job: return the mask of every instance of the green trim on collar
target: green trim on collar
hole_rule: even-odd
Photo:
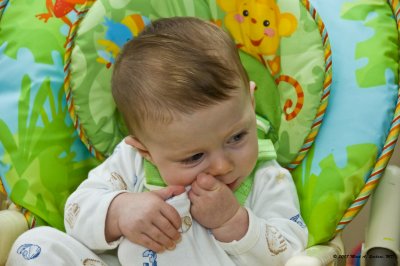
[[[167,185],[162,178],[158,170],[155,165],[152,164],[152,163],[145,159],[143,159],[145,175],[146,179],[146,184],[157,187],[166,187]]]

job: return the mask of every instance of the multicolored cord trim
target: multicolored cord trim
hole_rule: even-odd
[[[82,20],[95,2],[95,0],[91,1],[87,1],[84,5],[82,5],[78,13],[76,21],[73,24],[71,28],[70,33],[67,37],[65,54],[64,55],[64,88],[68,109],[74,126],[78,133],[80,138],[91,154],[96,158],[100,160],[104,160],[105,156],[96,150],[90,142],[86,134],[84,129],[81,124],[78,116],[74,108],[74,100],[72,96],[71,79],[71,71],[70,67],[71,63],[71,57],[72,51],[74,47],[74,42],[79,25]]]
[[[314,8],[308,0],[302,0],[302,3],[309,12],[312,17],[316,23],[318,27],[321,36],[324,49],[325,71],[325,75],[323,85],[323,90],[321,98],[319,107],[315,118],[312,124],[311,129],[296,157],[286,168],[292,172],[302,161],[305,157],[308,151],[311,149],[323,120],[324,115],[328,105],[328,98],[329,98],[332,81],[332,53],[329,39],[327,31],[325,26],[321,18]]]

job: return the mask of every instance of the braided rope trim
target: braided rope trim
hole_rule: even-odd
[[[72,96],[71,77],[71,71],[70,67],[71,63],[71,56],[75,43],[75,38],[80,24],[82,20],[95,2],[95,0],[91,0],[82,5],[78,12],[77,19],[73,24],[71,28],[70,33],[67,37],[65,54],[64,55],[64,89],[69,113],[73,122],[74,127],[77,131],[79,137],[84,144],[92,155],[96,158],[100,160],[104,160],[105,156],[96,150],[94,146],[91,143],[83,127],[80,122],[78,115],[75,111],[74,106],[74,101]]]
[[[324,116],[328,105],[328,101],[332,82],[332,53],[328,34],[325,26],[321,18],[314,8],[310,3],[309,0],[302,0],[301,2],[309,12],[312,17],[316,23],[318,27],[321,37],[324,49],[325,71],[325,75],[323,85],[323,90],[319,106],[317,112],[316,116],[312,124],[311,129],[296,157],[291,163],[286,166],[289,171],[293,171],[302,161],[312,146],[318,133],[320,127],[323,121]]]
[[[359,212],[365,204],[369,198],[371,194],[378,184],[391,157],[393,153],[400,131],[400,90],[398,90],[398,96],[396,106],[389,133],[387,137],[382,151],[366,183],[356,199],[352,203],[343,216],[336,228],[336,234],[342,231],[348,223],[350,223],[353,219]],[[391,7],[394,15],[396,19],[398,31],[400,32],[400,6],[398,0],[388,0],[388,3]]]

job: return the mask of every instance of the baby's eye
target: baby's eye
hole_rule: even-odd
[[[182,163],[187,164],[191,164],[195,163],[199,161],[203,158],[204,154],[205,153],[198,153],[188,158],[183,160]]]
[[[242,141],[247,134],[246,130],[245,132],[242,132],[231,137],[231,139],[227,142],[230,144],[238,143],[238,142]]]

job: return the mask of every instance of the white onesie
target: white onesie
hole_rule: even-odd
[[[173,251],[166,251],[162,253],[157,253],[135,244],[122,237],[116,241],[109,244],[105,239],[105,222],[108,208],[114,197],[123,192],[143,192],[145,183],[145,177],[143,163],[143,159],[136,150],[122,141],[108,159],[90,172],[89,176],[68,199],[65,208],[65,224],[68,235],[59,232],[51,244],[46,236],[46,229],[41,228],[40,233],[30,230],[19,238],[10,254],[9,265],[56,265],[42,263],[59,263],[61,254],[66,253],[68,261],[65,265],[89,265],[81,262],[89,261],[94,265],[106,265],[97,254],[118,248],[118,259],[122,265],[167,266],[179,264],[186,265],[244,265],[283,265],[290,257],[306,248],[308,232],[300,214],[298,198],[292,177],[288,171],[280,166],[274,159],[261,164],[255,172],[252,188],[244,204],[248,212],[249,218],[249,228],[242,240],[225,243],[216,240],[209,230],[198,224],[190,215],[190,203],[186,192],[167,201],[177,209],[182,219],[182,240]],[[35,253],[40,248],[40,254],[24,256],[21,250],[26,244],[35,245]],[[66,252],[60,249],[71,249]],[[80,261],[80,264],[71,264]]]

